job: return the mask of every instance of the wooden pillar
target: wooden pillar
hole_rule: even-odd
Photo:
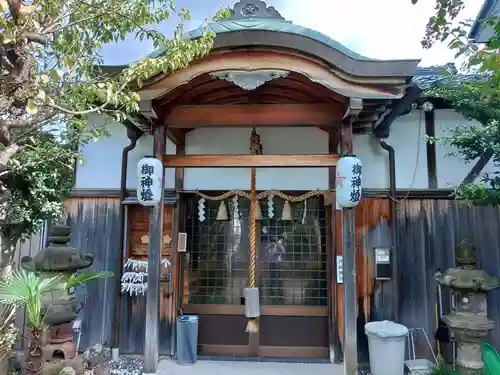
[[[161,198],[158,204],[150,209],[149,220],[148,270],[147,278],[148,282],[148,286],[146,294],[146,321],[145,323],[144,374],[154,374],[158,371],[159,353],[159,317],[160,313],[159,309],[160,287],[161,257],[163,242],[163,222],[164,200],[164,188],[161,188]],[[156,158],[162,160],[165,153],[166,139],[165,126],[160,126],[154,129],[154,153]],[[165,174],[165,168],[163,168],[161,182],[161,186],[164,187]]]
[[[183,215],[182,210],[182,203],[180,197],[180,193],[183,189],[184,183],[184,168],[178,166],[175,170],[175,187],[177,200],[173,215],[172,236],[172,243],[170,257],[170,275],[171,277],[169,285],[170,314],[171,336],[170,353],[173,357],[176,352],[176,321],[180,308],[182,308],[182,279],[181,275],[182,269],[182,259],[181,255],[178,251],[178,233],[184,229],[184,224],[180,222]],[[185,135],[178,135],[179,142],[176,145],[176,155],[185,155]]]
[[[438,189],[437,172],[436,149],[435,142],[426,142],[427,167],[428,181],[428,189]],[[433,138],[436,136],[435,127],[435,112],[433,108],[432,110],[424,112],[425,124],[425,133],[427,137]]]
[[[342,208],[342,241],[343,269],[344,311],[344,370],[346,375],[358,375],[357,329],[357,300],[356,283],[355,224],[355,208]],[[343,120],[341,132],[341,155],[352,155],[353,151],[352,136],[353,136],[352,129],[353,122],[362,108],[362,99],[351,98],[348,109]]]
[[[329,167],[328,174],[328,188],[330,193],[328,203],[331,209],[327,211],[328,224],[327,230],[329,241],[328,251],[329,257],[328,265],[329,293],[329,340],[330,360],[334,363],[339,363],[341,359],[341,354],[342,350],[341,346],[340,333],[338,327],[338,321],[339,317],[337,300],[338,296],[337,273],[337,245],[336,247],[337,237],[341,234],[336,231],[337,214],[338,215],[336,208],[335,195],[330,195],[335,191],[336,185],[336,167]],[[329,150],[329,154],[337,155],[340,141],[341,130],[334,129],[329,129],[329,140],[328,144]],[[327,205],[325,200],[325,206]]]

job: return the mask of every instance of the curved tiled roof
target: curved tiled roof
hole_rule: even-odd
[[[211,32],[218,34],[247,30],[270,31],[285,33],[303,36],[312,39],[340,52],[345,55],[355,60],[379,62],[384,60],[370,58],[359,54],[347,48],[337,41],[317,31],[294,24],[290,21],[277,19],[266,19],[248,18],[250,19],[232,20],[226,20],[212,23],[186,33],[185,38],[194,39],[200,37],[207,29]],[[165,48],[152,52],[151,57],[157,57],[165,53]]]
[[[430,87],[441,83],[446,84],[458,85],[469,82],[479,81],[487,77],[487,73],[477,74],[464,74],[458,73],[458,71],[453,63],[449,63],[443,66],[437,66],[422,68],[417,68],[412,79],[413,84],[424,90]]]
[[[347,48],[337,41],[318,31],[294,24],[290,21],[284,19],[273,7],[268,7],[262,0],[241,0],[234,5],[231,17],[224,20],[210,23],[185,34],[185,38],[194,39],[200,37],[207,30],[216,34],[214,49],[220,48],[224,49],[242,46],[261,46],[275,48],[292,48],[309,55],[314,56],[352,75],[371,77],[411,77],[414,69],[419,61],[415,59],[383,60],[366,57]],[[158,57],[165,53],[165,48],[150,53],[149,57]]]
[[[418,60],[383,60],[366,57],[349,49],[337,41],[320,32],[294,24],[290,21],[284,19],[273,7],[268,7],[262,0],[242,0],[235,4],[230,18],[222,21],[213,22],[186,33],[185,37],[191,39],[199,38],[207,29],[217,35],[219,39],[227,38],[218,47],[236,46],[235,42],[240,42],[243,46],[247,42],[249,34],[253,36],[252,45],[269,43],[269,33],[301,38],[292,40],[297,43],[302,42],[300,46],[293,44],[295,48],[303,49],[307,52],[320,52],[316,55],[325,55],[325,51],[333,51],[337,53],[329,53],[325,61],[341,55],[345,57],[339,63],[348,73],[371,76],[405,76],[411,79],[412,84],[424,89],[445,79],[451,75],[458,77],[456,66],[452,63],[442,66],[437,66],[422,68],[416,67]],[[159,57],[165,53],[166,49],[160,49],[148,54],[149,57]],[[277,38],[271,44],[287,47],[283,42],[286,38]],[[304,44],[306,40],[316,45],[308,49]],[[246,38],[238,38],[235,34],[245,33]]]

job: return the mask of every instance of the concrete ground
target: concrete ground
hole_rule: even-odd
[[[327,363],[291,363],[269,362],[220,361],[198,360],[195,365],[185,366],[177,365],[175,361],[169,360],[162,360],[159,365],[158,375],[254,375],[301,375],[305,374],[324,375],[344,375],[343,365],[339,365]]]

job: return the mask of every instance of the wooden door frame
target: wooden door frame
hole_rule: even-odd
[[[329,356],[328,341],[325,347],[264,346],[260,346],[260,333],[255,334],[248,334],[248,345],[221,345],[203,344],[203,350],[206,355],[225,356],[266,357],[291,357],[314,358],[318,357],[325,358]],[[183,305],[184,287],[184,271],[186,264],[186,257],[182,255],[177,265],[181,279],[175,290],[179,304],[185,314],[205,315],[238,316],[244,317],[244,306],[240,305],[204,304],[193,304]],[[328,306],[280,306],[264,305],[259,308],[261,317],[269,316],[324,317],[330,317],[332,289],[331,282],[327,278],[327,284]],[[328,227],[333,225],[328,220],[328,206],[322,202],[325,213],[325,227],[323,228],[325,237],[327,277],[331,274],[331,257],[336,255],[332,251]],[[192,193],[180,194],[179,205],[186,207],[188,199],[193,197]],[[178,227],[187,230],[187,214],[184,214]],[[257,272],[260,276],[260,263],[259,254],[257,254]],[[328,335],[331,336],[332,325],[328,323]],[[260,234],[260,221],[257,221],[257,230]],[[257,236],[257,246],[260,246],[260,236]],[[257,287],[261,278],[256,277]]]

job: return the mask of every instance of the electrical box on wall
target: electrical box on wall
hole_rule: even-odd
[[[392,266],[391,262],[392,258],[392,248],[374,248],[375,256],[375,280],[390,280],[392,275]]]

